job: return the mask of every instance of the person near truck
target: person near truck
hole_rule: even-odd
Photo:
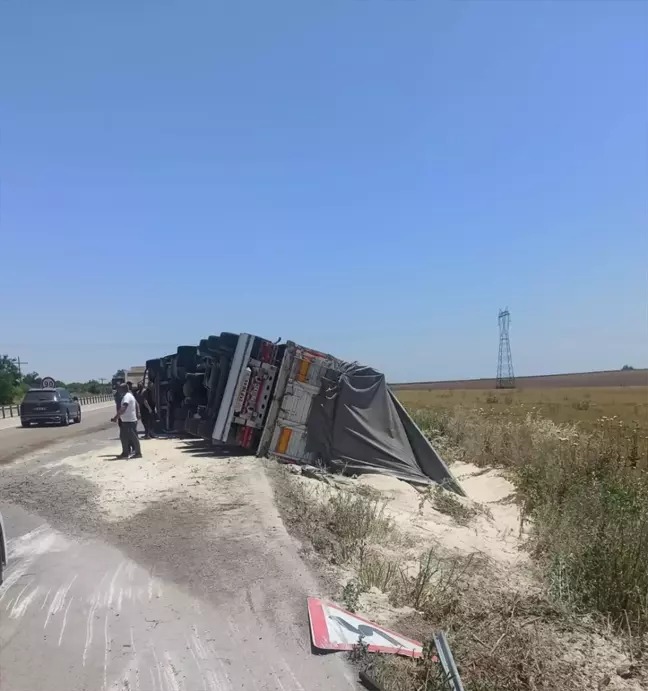
[[[113,422],[120,420],[120,438],[122,446],[122,453],[118,458],[126,459],[131,458],[142,458],[140,443],[137,433],[137,425],[139,417],[139,408],[134,395],[124,383],[120,387],[121,398],[119,411],[116,416],[112,418]]]
[[[132,382],[129,381],[125,382],[119,382],[116,387],[114,398],[116,406],[117,421],[121,431],[122,422],[121,417],[120,419],[119,414],[121,407],[121,403],[125,390],[129,391],[133,394],[132,386]],[[131,448],[131,450],[134,454],[134,448]],[[126,389],[122,390],[125,385]]]
[[[136,400],[139,406],[142,423],[144,427],[145,439],[151,439],[155,437],[153,430],[155,421],[154,408],[154,404],[152,394],[151,387],[144,387],[144,383],[140,381],[134,393]]]

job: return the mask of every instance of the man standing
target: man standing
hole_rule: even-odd
[[[120,386],[120,392],[122,396],[120,403],[120,408],[116,416],[112,418],[113,422],[120,420],[120,438],[122,446],[122,453],[118,458],[126,459],[131,458],[142,458],[139,439],[137,434],[138,410],[138,405],[134,396],[125,383]],[[132,456],[130,456],[131,447],[134,452]]]
[[[138,403],[145,434],[144,439],[150,439],[154,438],[153,430],[154,420],[154,414],[149,389],[144,387],[143,382],[140,382],[137,387],[133,392]]]
[[[117,384],[115,389],[114,398],[115,403],[116,407],[116,415],[118,419],[118,423],[121,428],[121,419],[118,418],[121,407],[121,403],[123,395],[121,388],[122,384]]]

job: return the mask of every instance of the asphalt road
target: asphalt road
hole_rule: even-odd
[[[65,427],[57,426],[33,426],[26,428],[21,428],[19,418],[4,421],[0,429],[0,465],[10,462],[17,458],[26,454],[49,446],[56,443],[65,443],[72,439],[79,439],[90,434],[115,428],[115,424],[110,422],[110,418],[113,413],[114,403],[109,403],[99,404],[82,409],[82,422]]]
[[[119,447],[114,426],[104,427],[106,412],[96,411],[78,428],[12,431],[9,438],[20,439],[34,432],[49,433],[51,444],[14,460],[0,470],[0,505],[9,539],[9,563],[0,592],[0,691],[234,691],[349,691],[355,688],[354,676],[341,656],[312,654],[306,610],[306,595],[322,595],[280,520],[262,464],[255,458],[215,458],[190,444],[167,441],[143,442],[144,461],[112,461]],[[9,434],[0,431],[0,445]],[[95,426],[100,431],[83,435]]]

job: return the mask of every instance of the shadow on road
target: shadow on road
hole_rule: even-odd
[[[241,447],[230,445],[227,446],[213,445],[208,441],[201,439],[192,439],[182,439],[178,448],[183,452],[195,457],[203,457],[224,458],[246,456],[250,456],[255,455],[249,450]]]

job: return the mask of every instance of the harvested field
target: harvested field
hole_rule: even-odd
[[[516,377],[517,389],[535,388],[568,388],[599,387],[648,386],[648,369],[636,369],[634,370],[617,370],[593,372],[574,373],[521,377]],[[390,385],[393,390],[425,390],[474,389],[496,389],[496,379],[473,379],[471,380],[456,380],[428,382],[396,383]]]
[[[529,413],[547,418],[557,423],[577,424],[585,431],[613,420],[630,428],[637,427],[643,434],[648,435],[648,386],[619,386],[615,387],[543,388],[503,390],[458,389],[441,390],[409,389],[396,391],[398,397],[409,409],[453,409],[457,407],[481,409],[484,413],[506,415],[516,419],[524,418]]]

